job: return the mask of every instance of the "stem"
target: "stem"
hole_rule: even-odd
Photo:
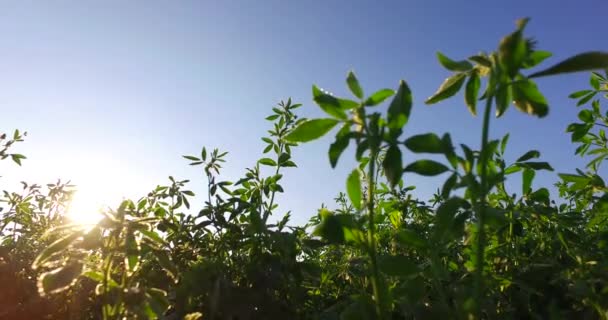
[[[368,229],[368,239],[370,248],[369,252],[372,268],[372,275],[371,280],[373,293],[375,302],[376,313],[377,319],[383,319],[383,309],[381,303],[381,297],[379,285],[379,281],[380,277],[377,262],[374,215],[374,206],[375,168],[377,157],[377,151],[372,150],[369,162],[367,179],[368,181],[368,187],[367,204],[369,224]]]
[[[485,239],[484,223],[487,203],[486,199],[488,191],[488,185],[487,176],[489,155],[487,153],[487,149],[489,137],[489,133],[490,115],[493,95],[490,95],[487,99],[484,114],[482,133],[480,161],[481,169],[481,188],[479,198],[479,203],[477,215],[477,233],[476,256],[475,279],[475,285],[476,313],[477,319],[481,319],[481,315],[482,311],[481,304],[484,290],[483,285],[483,273],[484,261]]]

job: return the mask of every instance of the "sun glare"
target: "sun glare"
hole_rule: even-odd
[[[134,196],[139,188],[129,183],[127,177],[132,178],[124,173],[119,171],[119,166],[108,166],[113,168],[113,171],[103,172],[95,172],[89,168],[73,168],[70,171],[71,182],[76,186],[76,191],[72,197],[72,201],[67,210],[67,217],[74,223],[92,226],[101,220],[103,216],[102,211],[111,208],[116,208],[123,199]]]

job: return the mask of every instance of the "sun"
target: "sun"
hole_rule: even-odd
[[[91,189],[83,186],[78,188],[72,197],[72,200],[67,209],[67,216],[70,221],[71,222],[85,226],[92,226],[99,222],[103,216],[101,212],[108,206],[107,201],[104,201],[103,197],[96,188]]]
[[[75,185],[75,191],[72,197],[72,202],[67,206],[66,215],[70,222],[87,226],[93,226],[101,220],[103,216],[102,211],[111,208],[117,208],[124,199],[135,196],[140,193],[142,188],[138,186],[135,177],[126,174],[119,165],[109,166],[113,170],[95,170],[90,167],[82,167],[74,166],[69,173],[71,184]],[[107,165],[97,167],[108,167]]]

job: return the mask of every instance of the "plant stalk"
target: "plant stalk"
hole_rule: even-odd
[[[367,178],[368,186],[367,204],[369,224],[368,229],[369,252],[372,269],[372,275],[371,279],[372,287],[375,303],[376,315],[378,319],[384,319],[384,315],[379,284],[380,277],[377,262],[376,242],[375,235],[375,225],[374,221],[375,215],[374,209],[375,177],[375,167],[378,153],[372,150],[369,161]]]
[[[485,241],[485,232],[484,228],[487,202],[488,184],[488,159],[489,161],[488,148],[490,117],[493,95],[489,95],[486,104],[484,114],[482,132],[481,151],[480,158],[481,174],[480,178],[481,188],[479,198],[477,217],[477,232],[476,255],[475,278],[475,282],[476,318],[481,320],[482,309],[481,304],[483,300],[484,293],[483,276]]]

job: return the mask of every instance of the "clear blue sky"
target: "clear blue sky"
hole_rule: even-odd
[[[354,69],[367,92],[386,87],[396,87],[400,79],[406,79],[414,92],[415,104],[406,135],[430,131],[452,133],[453,141],[478,146],[481,117],[470,117],[460,97],[431,107],[422,104],[448,74],[436,63],[435,52],[439,49],[450,57],[463,58],[482,50],[493,50],[502,36],[513,30],[515,20],[526,15],[532,18],[527,31],[539,41],[539,48],[555,53],[549,64],[574,53],[588,49],[608,50],[604,29],[608,0],[555,1],[276,1],[4,1],[0,3],[0,129],[22,128],[29,132],[28,142],[17,149],[29,156],[22,169],[2,163],[3,187],[16,180],[45,183],[60,177],[90,186],[96,178],[103,187],[129,196],[140,195],[171,175],[192,180],[192,190],[204,191],[202,175],[180,158],[182,154],[198,153],[202,146],[217,147],[230,152],[225,172],[226,179],[236,179],[260,156],[270,108],[281,99],[289,97],[304,104],[300,114],[307,117],[323,116],[311,99],[311,85],[315,83],[339,95],[347,94],[344,79],[349,69]],[[542,80],[539,84],[551,104],[550,114],[542,121],[511,110],[492,127],[492,138],[511,131],[510,155],[513,159],[529,149],[539,149],[558,171],[570,171],[584,162],[573,156],[574,148],[564,130],[576,117],[577,108],[565,97],[572,91],[587,87],[587,74]],[[331,203],[353,165],[353,149],[346,152],[337,170],[331,170],[326,154],[330,139],[323,139],[300,147],[293,153],[300,169],[286,170],[284,186],[288,196],[281,199],[282,210],[293,210],[294,223],[302,223],[315,214],[321,203]],[[428,180],[407,174],[405,183],[417,185],[419,194],[427,198],[444,178]],[[548,175],[538,182],[554,183],[556,175]]]

